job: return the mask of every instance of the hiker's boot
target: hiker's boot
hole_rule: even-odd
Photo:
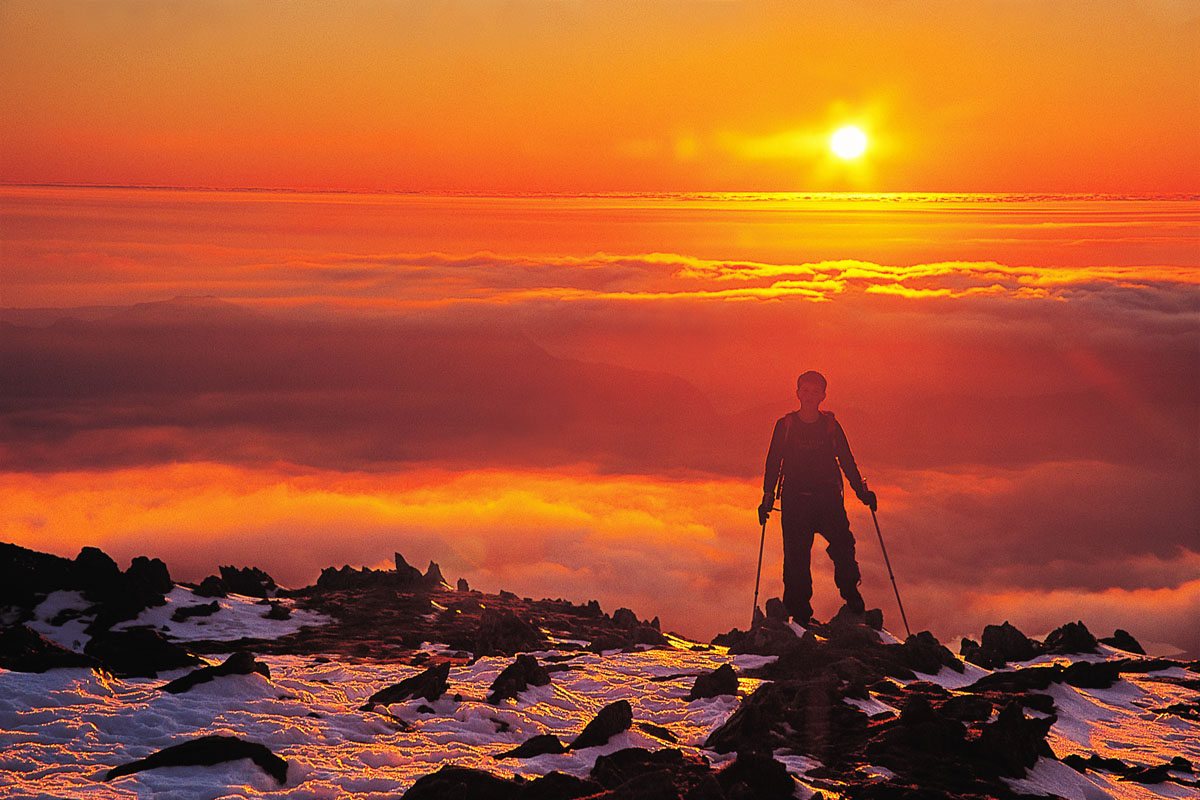
[[[847,612],[855,615],[860,616],[865,614],[865,603],[859,591],[855,587],[844,596],[845,603],[844,608]]]

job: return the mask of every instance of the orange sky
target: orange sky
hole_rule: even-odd
[[[1170,0],[1043,3],[1021,0],[933,2],[723,2],[719,0],[664,0],[660,2],[521,0],[345,2],[81,2],[7,0],[0,13],[0,182],[550,191],[639,190],[1097,191],[1196,191],[1200,186],[1200,14],[1193,3]],[[850,121],[867,131],[872,146],[859,161],[841,162],[827,152],[828,134]]]

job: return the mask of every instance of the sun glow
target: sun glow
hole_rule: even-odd
[[[861,156],[867,147],[867,137],[862,130],[854,126],[846,126],[837,130],[830,139],[830,147],[838,157],[849,160]]]

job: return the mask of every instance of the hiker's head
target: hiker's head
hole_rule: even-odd
[[[798,376],[796,394],[798,399],[804,404],[814,403],[818,405],[824,400],[827,387],[827,382],[823,375],[815,371],[807,371]]]

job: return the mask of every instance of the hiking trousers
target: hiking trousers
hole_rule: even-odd
[[[850,529],[842,495],[837,491],[805,493],[785,491],[781,503],[781,516],[784,560],[783,567],[784,594],[783,602],[790,615],[802,622],[812,616],[811,601],[813,591],[811,573],[811,551],[815,534],[820,533],[827,542],[826,551],[834,563],[834,582],[846,603],[862,602],[857,587],[862,578],[856,558],[855,539]]]

